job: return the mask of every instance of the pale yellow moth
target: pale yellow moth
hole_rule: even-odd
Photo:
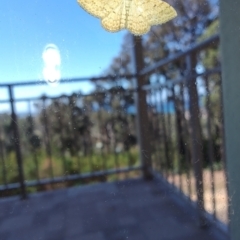
[[[155,25],[162,24],[172,19],[177,16],[175,9],[167,3],[163,1],[159,0],[77,0],[80,6],[84,9],[89,13],[98,18],[101,19],[101,24],[107,31],[114,32],[120,31],[122,29],[127,29],[135,35],[142,35],[146,33],[150,30],[151,26]]]

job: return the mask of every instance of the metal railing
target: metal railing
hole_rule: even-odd
[[[131,92],[126,92],[122,87],[115,87],[109,90],[87,95],[83,95],[77,93],[55,97],[28,98],[14,99],[12,90],[16,85],[12,84],[7,86],[9,90],[10,99],[1,101],[2,104],[10,104],[11,114],[6,114],[4,121],[1,125],[0,157],[1,161],[1,183],[0,190],[6,194],[18,189],[21,190],[22,197],[26,198],[26,188],[31,188],[35,190],[67,186],[70,184],[100,181],[107,181],[108,177],[114,180],[131,176],[138,175],[141,168],[138,158],[137,141],[136,136],[135,121],[136,117],[128,109],[133,107],[134,100],[132,99]],[[18,103],[25,103],[28,110],[23,117],[17,117],[16,110]]]
[[[204,57],[211,51],[216,51],[219,43],[219,37],[215,36],[185,52],[180,53],[175,56],[165,59],[141,72],[141,74],[147,75],[150,80],[152,79],[155,83],[144,87],[147,92],[147,97],[150,107],[149,113],[150,127],[152,134],[152,161],[154,170],[161,173],[164,178],[172,184],[192,201],[196,201],[200,212],[204,210],[211,213],[214,219],[219,219],[228,224],[228,200],[227,183],[225,167],[223,127],[222,104],[221,75],[221,68],[220,63],[215,63],[215,67],[207,68],[209,63],[204,66]],[[166,69],[174,68],[174,65],[177,66],[177,71],[173,71],[176,76],[172,77],[166,76]],[[201,224],[205,224],[205,217],[203,214],[200,218]]]
[[[219,37],[215,36],[190,49],[163,60],[153,65],[143,69],[143,62],[139,61],[142,57],[140,49],[136,45],[135,57],[137,66],[135,75],[83,79],[63,80],[62,83],[71,83],[88,80],[96,81],[103,80],[133,79],[138,83],[137,87],[131,91],[120,86],[90,95],[75,94],[67,96],[15,99],[13,95],[13,89],[17,87],[37,84],[33,82],[0,85],[3,89],[8,87],[9,99],[0,103],[9,104],[11,111],[6,117],[5,126],[1,125],[0,152],[0,191],[7,193],[18,190],[25,199],[27,190],[39,190],[95,181],[115,180],[121,178],[139,176],[142,170],[145,177],[149,178],[151,174],[160,173],[162,177],[172,184],[192,201],[196,201],[200,212],[208,211],[214,217],[228,223],[228,200],[225,171],[223,125],[221,109],[221,69],[220,64],[215,63],[214,67],[208,68],[204,65],[204,56],[212,49],[216,49],[219,43]],[[15,109],[19,101],[28,105],[28,114],[23,117],[17,116]],[[204,223],[204,217],[201,213],[200,220]],[[144,85],[147,78],[151,84]]]

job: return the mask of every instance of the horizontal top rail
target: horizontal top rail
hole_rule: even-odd
[[[19,102],[38,101],[41,100],[57,100],[61,98],[67,98],[73,95],[69,94],[62,94],[60,95],[54,96],[50,96],[44,95],[35,97],[19,98],[15,98],[10,101]],[[111,90],[113,89],[104,89],[106,90],[92,93],[84,94],[80,92],[75,92],[71,94],[75,94],[78,97],[98,96],[100,95],[111,94],[115,92]],[[138,91],[139,89],[134,88],[132,89],[125,89],[123,90],[119,89],[118,92],[118,93],[122,92],[124,95],[124,91],[126,90],[127,93],[134,93]],[[3,99],[5,100],[0,100],[0,104],[7,103],[9,103],[9,99]]]
[[[194,77],[194,78],[199,77],[205,77],[209,75],[217,73],[221,73],[221,69],[220,67],[216,67],[216,68],[208,70],[202,73],[198,73],[186,76],[184,76],[168,81],[167,81],[164,83],[157,83],[149,85],[149,84],[143,86],[143,89],[145,90],[158,89],[156,88],[172,87],[170,86],[174,85],[181,83],[184,83],[188,81]]]
[[[144,75],[153,73],[153,72],[162,67],[165,65],[170,64],[168,63],[173,62],[190,54],[194,52],[196,52],[208,47],[209,46],[213,45],[218,44],[219,40],[220,40],[219,35],[214,35],[214,36],[200,43],[185,51],[177,53],[169,57],[159,61],[153,65],[150,66],[143,69],[140,73],[140,75]]]

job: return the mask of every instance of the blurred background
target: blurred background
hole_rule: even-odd
[[[91,183],[120,180],[141,177],[143,168],[150,163],[144,158],[145,151],[151,162],[151,171],[159,173],[192,201],[198,201],[204,210],[223,223],[228,224],[228,201],[225,170],[223,126],[221,94],[221,61],[219,51],[219,8],[217,0],[171,0],[167,1],[179,12],[177,18],[163,25],[152,27],[151,31],[142,37],[133,37],[130,33],[124,30],[118,33],[108,33],[101,26],[100,21],[84,11],[75,1],[43,1],[37,0],[26,2],[0,0],[0,33],[1,39],[0,58],[0,197],[21,194],[23,190],[29,193]],[[139,42],[142,48],[143,78],[140,87],[134,56]],[[54,52],[48,52],[50,64],[56,73],[52,78],[46,75],[46,53],[49,48]],[[140,92],[144,92],[144,105],[139,100]],[[145,105],[145,112],[139,112],[140,107]],[[146,138],[149,146],[144,145],[142,138]],[[149,136],[141,134],[144,127]],[[144,113],[147,118],[142,121]]]

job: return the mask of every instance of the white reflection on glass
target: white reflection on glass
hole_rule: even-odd
[[[44,60],[43,76],[44,80],[50,85],[53,86],[57,86],[61,76],[60,68],[61,62],[60,52],[58,48],[55,44],[47,44],[44,49],[42,54],[43,62]]]

